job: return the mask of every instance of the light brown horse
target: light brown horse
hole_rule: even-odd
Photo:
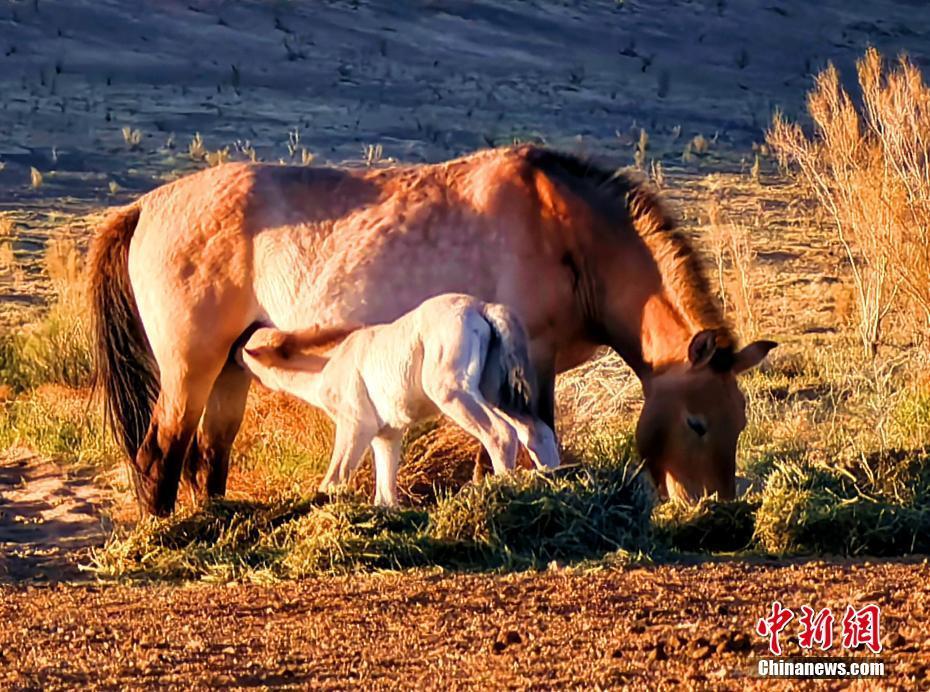
[[[510,306],[527,327],[540,398],[540,418],[553,425],[555,375],[588,359],[599,345],[608,344],[628,363],[642,382],[646,402],[637,430],[638,444],[661,491],[688,498],[715,491],[727,497],[734,495],[736,443],[745,422],[744,403],[734,375],[759,363],[774,343],[756,342],[739,351],[710,293],[697,256],[653,194],[642,185],[573,157],[533,145],[484,151],[441,164],[373,170],[230,164],[205,170],[156,189],[114,213],[101,227],[92,246],[91,271],[99,371],[110,419],[132,464],[137,497],[144,513],[170,514],[184,467],[194,480],[202,470],[208,494],[224,494],[230,449],[242,419],[250,378],[228,357],[250,324],[261,322],[285,330],[390,322],[437,293],[459,292]]]

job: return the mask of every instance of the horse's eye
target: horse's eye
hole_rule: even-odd
[[[699,417],[689,415],[686,420],[688,425],[699,437],[703,437],[707,432],[707,426],[703,419]]]

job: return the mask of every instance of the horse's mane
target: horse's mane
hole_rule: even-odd
[[[535,146],[521,147],[524,158],[538,170],[566,186],[609,221],[616,220],[611,226],[616,229],[631,226],[643,241],[654,258],[669,299],[695,332],[705,329],[718,329],[717,347],[732,347],[734,339],[711,291],[700,256],[683,232],[678,228],[672,215],[647,183],[621,171],[611,171],[584,158]]]

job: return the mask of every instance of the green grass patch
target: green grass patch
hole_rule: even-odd
[[[240,577],[261,580],[347,572],[432,566],[460,569],[519,569],[544,567],[554,560],[569,563],[624,552],[632,553],[650,548],[651,494],[629,459],[623,458],[570,467],[548,477],[532,472],[489,478],[454,495],[445,495],[432,508],[382,511],[357,498],[345,497],[326,504],[290,499],[268,503],[212,502],[198,510],[163,520],[145,520],[131,530],[114,536],[94,557],[92,567],[103,577],[227,580]]]
[[[761,502],[757,494],[732,501],[721,501],[715,497],[705,498],[696,504],[691,505],[675,501],[666,502],[656,506],[652,515],[657,541],[679,551],[690,552],[733,553],[747,550],[753,547],[755,527],[755,516]]]
[[[90,314],[81,254],[72,241],[65,240],[49,243],[44,259],[45,272],[52,284],[55,297],[41,320],[18,331],[0,336],[0,383],[21,391],[47,384],[59,384],[71,387],[85,386],[90,383],[93,370],[93,355],[90,332]]]
[[[756,539],[763,550],[777,554],[823,554],[888,556],[930,552],[930,460],[926,452],[903,455],[879,455],[852,468],[836,468],[796,462],[782,464],[769,478],[756,518]]]
[[[49,387],[0,403],[0,449],[25,447],[45,456],[71,464],[100,466],[117,463],[121,455],[112,437],[103,425],[103,418],[98,406],[93,404],[91,396],[87,392],[58,387]]]
[[[20,391],[44,384],[54,383],[75,387],[87,385],[91,380],[93,368],[89,337],[86,324],[79,316],[69,313],[58,304],[41,321],[22,332],[4,335],[0,340],[0,382]]]

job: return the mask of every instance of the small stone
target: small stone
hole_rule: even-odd
[[[690,655],[692,659],[697,660],[703,660],[710,657],[713,651],[709,645],[701,645],[693,649]]]
[[[509,630],[504,633],[503,638],[506,644],[509,645],[522,643],[522,637],[517,631]]]
[[[899,632],[895,632],[889,637],[887,641],[887,645],[889,648],[898,649],[904,646],[907,642],[906,638]]]
[[[668,655],[666,652],[664,644],[660,642],[650,652],[647,657],[648,660],[653,661],[664,661],[668,659]]]

